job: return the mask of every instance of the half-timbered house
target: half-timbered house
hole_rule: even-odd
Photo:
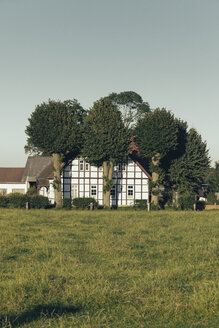
[[[134,152],[132,155],[125,157],[123,162],[114,164],[113,179],[114,185],[111,191],[111,205],[114,206],[133,205],[136,200],[149,200],[149,181],[151,177],[147,170],[147,163],[142,159],[138,158]],[[77,158],[72,161],[73,162],[64,168],[62,182],[63,198],[92,197],[96,199],[100,205],[103,205],[103,171],[102,167],[96,167],[91,165],[81,158]]]

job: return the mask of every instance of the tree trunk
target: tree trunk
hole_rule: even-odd
[[[151,203],[155,205],[156,206],[158,206],[159,202],[158,194],[159,190],[158,184],[156,186],[152,188],[152,190]],[[159,166],[160,158],[160,154],[156,154],[152,159],[152,162],[155,167],[157,167]],[[158,181],[159,175],[157,172],[152,172],[152,182],[155,184],[157,184]]]
[[[107,186],[107,182],[112,180],[113,167],[113,163],[112,160],[109,164],[107,161],[104,161],[103,164],[103,185],[105,189]],[[104,207],[110,207],[110,189],[103,192],[103,203]],[[105,177],[107,178],[104,178]]]
[[[62,206],[62,198],[61,181],[61,164],[60,155],[58,154],[53,154],[52,157],[53,157],[54,175],[54,179],[53,183],[54,187],[54,192],[55,204],[57,208],[61,208]]]

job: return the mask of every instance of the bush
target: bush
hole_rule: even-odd
[[[189,193],[185,193],[184,195],[183,193],[179,199],[179,206],[181,210],[193,210],[194,208],[194,204],[196,203],[194,195]]]
[[[196,204],[196,210],[204,210],[205,208],[206,203],[203,201],[197,201]]]
[[[212,205],[216,203],[217,201],[217,195],[216,197],[215,193],[211,192],[212,193],[208,193],[207,196],[207,204]]]
[[[90,203],[93,203],[95,209],[96,208],[98,207],[98,202],[93,198],[89,198],[83,197],[85,198],[74,198],[72,202],[73,206],[79,209],[89,209],[90,205]]]
[[[8,206],[6,207],[13,208],[24,208],[26,207],[27,197],[25,194],[17,193],[11,193],[6,196],[8,200]]]
[[[72,199],[70,198],[64,198],[63,201],[63,208],[69,210],[71,210],[72,206]]]
[[[147,209],[147,200],[135,200],[134,208],[137,209]]]
[[[27,200],[29,204],[29,208],[34,209],[45,209],[49,207],[50,205],[49,200],[48,198],[41,195],[36,195],[38,194],[31,196],[27,197]]]
[[[26,194],[15,193],[11,193],[6,196],[0,196],[0,207],[9,208],[26,208],[26,202],[28,202],[29,206],[29,208],[36,209],[44,209],[50,207],[50,203],[48,198],[37,194],[30,196]]]
[[[7,196],[0,196],[0,208],[7,208],[8,206],[8,200]]]
[[[37,190],[36,187],[32,186],[34,187],[30,187],[26,193],[27,196],[32,196],[37,194]]]
[[[156,210],[160,210],[161,209],[159,205],[160,204],[156,205],[153,203],[151,203],[150,206],[150,210],[153,210],[151,211]]]

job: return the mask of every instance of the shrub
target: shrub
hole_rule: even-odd
[[[27,200],[29,204],[29,208],[36,209],[45,209],[49,207],[50,205],[49,200],[48,198],[41,195],[36,195],[38,194],[30,196],[27,199]]]
[[[160,210],[161,209],[159,205],[160,204],[156,205],[153,203],[151,203],[150,206],[150,210]]]
[[[66,209],[71,210],[72,206],[72,199],[70,198],[64,198],[63,201],[63,208]]]
[[[8,207],[11,208],[24,208],[26,207],[27,197],[25,194],[17,193],[11,193],[6,196],[8,199]]]
[[[196,210],[204,210],[205,208],[206,203],[203,201],[197,201],[196,204]]]
[[[179,206],[181,210],[192,210],[194,209],[194,205],[196,202],[193,194],[187,193],[184,194],[183,193],[179,199]]]
[[[0,208],[7,208],[8,204],[8,200],[7,196],[0,196]]]
[[[32,196],[37,194],[37,192],[36,187],[32,186],[34,187],[29,188],[27,192],[26,193],[27,196]]]
[[[85,198],[74,198],[72,203],[73,205],[74,206],[79,209],[89,209],[90,203],[93,203],[95,209],[96,208],[98,207],[98,202],[93,198],[89,198],[83,197]]]
[[[211,192],[212,193],[208,193],[207,196],[207,204],[212,205],[216,203],[217,201],[217,195],[216,197],[215,193]]]
[[[147,209],[147,200],[135,200],[134,208],[137,209]]]

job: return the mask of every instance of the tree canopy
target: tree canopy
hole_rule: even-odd
[[[203,142],[201,137],[196,130],[193,128],[188,131],[185,143],[185,149],[184,153],[173,161],[170,167],[170,178],[171,182],[175,189],[181,192],[191,192],[197,193],[202,183],[204,183],[209,167],[210,160],[208,154],[206,142]]]
[[[97,166],[101,166],[104,161],[110,162],[108,161],[122,160],[123,156],[127,153],[128,146],[130,142],[128,133],[124,126],[121,118],[121,114],[116,105],[115,105],[107,98],[101,98],[100,100],[96,101],[86,117],[84,128],[84,139],[82,155],[86,158],[88,162]]]
[[[208,192],[219,192],[219,162],[216,162],[215,164],[215,168],[209,168],[209,170],[205,180],[205,182],[207,185]]]
[[[39,105],[37,105],[35,111],[31,115],[29,119],[29,124],[26,128],[25,132],[27,135],[27,143],[25,147],[26,152],[37,152],[38,154],[45,153],[51,155],[54,153],[65,155],[71,150],[75,155],[79,154],[82,143],[82,125],[86,112],[75,99],[73,100],[67,100],[63,102],[59,101],[50,100]]]
[[[129,128],[134,126],[139,118],[151,110],[149,105],[148,103],[143,101],[142,97],[140,95],[133,91],[123,91],[125,92],[115,93],[111,93],[108,97],[113,103],[117,105],[121,112],[123,121],[126,128]]]
[[[169,154],[172,151],[176,150],[178,142],[177,140],[178,136],[177,137],[178,130],[175,121],[174,115],[169,111],[163,108],[162,109],[156,108],[153,112],[149,112],[139,120],[135,129],[135,142],[139,149],[141,155],[147,158],[152,159],[157,153],[161,159]]]

